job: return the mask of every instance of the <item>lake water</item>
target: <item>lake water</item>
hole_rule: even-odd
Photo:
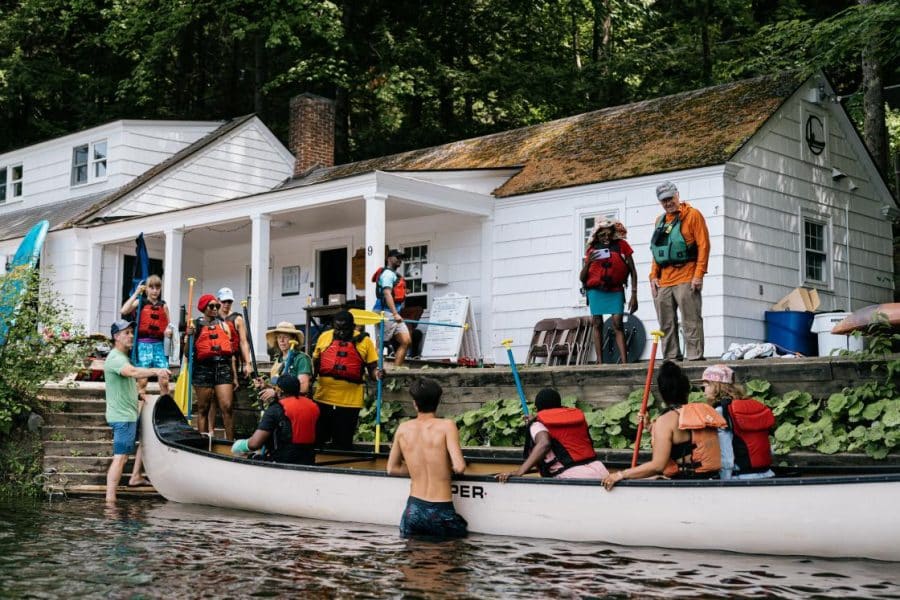
[[[464,540],[439,543],[400,539],[396,528],[326,522],[172,503],[159,499],[120,499],[118,507],[108,509],[100,499],[78,498],[49,503],[0,500],[0,596],[18,598],[212,598],[265,597],[322,598],[564,598],[609,597],[625,598],[770,597],[895,598],[900,596],[899,564],[873,561],[741,555],[719,552],[692,552],[476,535]]]

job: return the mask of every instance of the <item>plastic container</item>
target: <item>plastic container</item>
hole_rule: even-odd
[[[845,312],[816,313],[811,326],[811,332],[818,335],[818,348],[820,356],[829,356],[841,350],[860,351],[864,350],[864,341],[861,336],[841,335],[832,334],[831,329],[850,314]]]
[[[779,353],[797,353],[807,356],[816,356],[818,348],[816,335],[811,332],[811,328],[813,321],[814,313],[803,311],[765,311],[766,341],[777,346]]]

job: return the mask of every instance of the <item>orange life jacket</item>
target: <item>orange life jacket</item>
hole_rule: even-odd
[[[395,272],[397,279],[392,289],[392,296],[395,304],[403,303],[407,292],[405,280],[400,274]],[[372,282],[376,283],[376,295],[378,300],[383,303],[383,289],[379,284],[379,278],[386,268],[387,267],[380,267],[371,278]]]
[[[221,319],[216,318],[209,322],[204,319],[198,318],[195,322],[195,353],[196,359],[202,361],[219,356],[224,357],[231,357],[233,349],[230,334],[227,327]]]
[[[675,409],[679,416],[678,429],[690,431],[690,441],[678,444],[673,444],[671,457],[663,473],[669,477],[691,477],[700,475],[717,473],[722,465],[717,430],[727,426],[725,419],[706,403],[689,403]]]
[[[621,253],[619,241],[615,239],[607,247],[597,248],[592,245],[586,251],[585,259],[588,263],[588,269],[587,278],[584,284],[587,289],[601,289],[607,291],[619,291],[623,289],[630,272],[626,262],[625,256]]]
[[[537,421],[543,424],[548,429],[551,440],[551,448],[556,460],[550,463],[542,461],[539,466],[542,477],[553,477],[571,467],[592,462],[597,459],[584,414],[580,409],[561,407],[542,410],[537,413]],[[529,455],[535,443],[528,431],[526,435],[525,458]],[[557,460],[563,468],[551,472],[551,468]]]
[[[725,419],[733,434],[733,447],[735,464],[739,473],[765,472],[771,467],[772,457],[769,439],[769,432],[775,425],[775,418],[771,409],[755,399],[726,399],[720,401]]]
[[[165,336],[165,331],[169,324],[169,320],[164,307],[165,301],[160,301],[155,305],[148,302],[142,304],[138,326],[138,338],[150,338],[162,340]]]
[[[348,341],[333,339],[329,346],[320,353],[318,359],[318,375],[330,377],[355,383],[363,383],[366,365],[362,356],[356,346],[365,334],[361,334]]]

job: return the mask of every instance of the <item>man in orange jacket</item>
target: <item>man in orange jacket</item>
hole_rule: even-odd
[[[657,198],[666,212],[657,219],[650,246],[653,257],[649,279],[660,326],[665,335],[663,339],[663,354],[666,359],[702,360],[704,353],[704,338],[702,314],[702,297],[703,277],[707,271],[710,247],[708,230],[703,215],[696,209],[681,200],[677,187],[670,180],[658,185],[656,190]],[[685,339],[685,357],[681,356],[678,327],[679,321],[677,312],[679,308]]]

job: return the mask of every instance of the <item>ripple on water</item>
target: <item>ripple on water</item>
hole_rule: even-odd
[[[738,555],[724,552],[691,552],[477,535],[447,542],[400,539],[396,528],[334,523],[170,503],[159,500],[122,500],[114,510],[91,498],[51,504],[0,501],[0,595],[37,598],[82,597],[88,598],[241,597],[367,598],[372,597],[435,598],[532,598],[537,595],[555,598],[611,597],[615,598],[778,597],[897,597],[900,589],[895,581],[896,565],[874,561]]]

